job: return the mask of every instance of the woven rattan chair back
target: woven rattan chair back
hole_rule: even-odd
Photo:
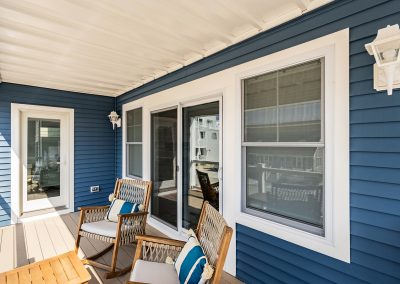
[[[203,205],[196,231],[196,235],[207,258],[209,263],[214,267],[214,272],[212,278],[206,283],[215,284],[220,283],[224,265],[233,231],[227,224],[220,213],[211,205],[206,200]],[[182,241],[152,236],[140,235],[136,237],[138,242],[134,259],[132,265],[132,271],[134,268],[136,263],[139,259],[152,262],[165,263],[167,257],[171,257],[172,259],[176,259],[186,243]],[[138,282],[126,282],[134,284]],[[152,273],[151,271],[146,273]]]
[[[221,251],[221,245],[228,226],[222,215],[212,206],[207,202],[205,202],[196,231],[197,237],[210,264],[214,266],[218,259],[219,255]]]
[[[147,211],[150,197],[149,191],[151,187],[151,183],[148,181],[125,179],[119,179],[116,184],[115,193],[115,197],[132,203],[143,204],[144,206],[144,211]]]

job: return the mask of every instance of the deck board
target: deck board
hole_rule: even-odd
[[[27,255],[29,263],[31,263],[39,261],[43,259],[42,248],[39,241],[36,230],[35,223],[36,222],[28,222],[30,223],[23,224],[23,225],[25,229],[25,236],[27,252]]]
[[[43,220],[34,223],[37,234],[38,239],[40,244],[43,257],[43,259],[46,259],[58,254],[57,253],[53,242],[54,237],[50,237],[50,235],[48,231]]]
[[[29,258],[27,253],[26,238],[25,227],[21,224],[17,224],[19,225],[14,226],[15,233],[14,238],[15,236],[15,241],[18,246],[18,249],[15,249],[15,253],[14,257],[16,258],[15,261],[15,265],[18,267],[29,264]]]
[[[2,260],[0,263],[0,269],[3,269],[8,270],[13,269],[15,265],[14,260],[15,259],[13,246],[14,248],[14,240],[13,236],[14,232],[14,228],[11,226],[9,226],[2,229],[2,235],[0,247],[0,259]]]
[[[76,236],[79,217],[79,213],[70,213],[58,217],[54,217],[0,228],[0,272],[8,271],[14,268],[55,256],[73,250]],[[80,258],[95,254],[105,248],[109,244],[96,240],[82,238],[80,248],[78,255]],[[105,270],[86,266],[92,277],[90,284],[105,283],[124,283],[129,279],[129,274],[116,278],[108,280],[104,278]],[[119,267],[124,267],[132,263],[135,250],[135,245],[125,245],[120,248],[117,265]],[[224,272],[221,283],[226,284],[241,283],[235,278]],[[111,263],[112,251],[97,259],[101,262],[106,263]],[[148,226],[147,233],[153,235],[166,236],[153,228]],[[53,267],[59,263],[51,263]],[[60,273],[59,277],[63,277]]]
[[[69,249],[61,235],[54,221],[54,219],[46,219],[45,221],[44,219],[44,224],[49,235],[51,236],[51,240],[55,251],[57,255],[65,253],[71,250],[72,249]]]

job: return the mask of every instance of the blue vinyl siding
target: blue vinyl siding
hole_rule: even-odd
[[[75,180],[74,184],[75,196],[75,209],[80,206],[105,204],[108,200],[107,196],[113,190],[115,178],[115,144],[114,133],[107,117],[108,113],[114,108],[115,98],[76,93],[7,83],[0,83],[0,226],[10,225],[10,203],[11,167],[10,160],[11,130],[11,103],[19,103],[74,108],[75,132],[75,166]],[[90,185],[100,185],[101,191],[97,193],[90,193],[89,189]]]
[[[348,264],[241,225],[236,226],[237,248],[237,277],[248,283],[400,283],[400,90],[395,90],[393,96],[387,96],[385,92],[377,93],[373,88],[373,58],[367,54],[364,45],[375,38],[377,30],[388,25],[400,23],[400,0],[344,0],[334,2],[291,21],[242,42],[127,93],[117,98],[117,105],[120,112],[123,104],[240,64],[349,27],[350,31],[350,157],[351,249],[351,263]],[[118,134],[117,174],[121,174],[122,147],[121,130]]]

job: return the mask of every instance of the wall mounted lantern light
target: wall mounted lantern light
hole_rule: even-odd
[[[112,111],[108,116],[109,119],[113,126],[113,130],[115,130],[115,126],[120,127],[121,127],[121,119],[118,114],[114,111]]]
[[[400,32],[399,25],[398,24],[390,26],[389,24],[386,28],[378,30],[377,36],[374,41],[365,45],[365,47],[370,55],[374,56],[376,63],[374,66],[374,87],[377,91],[386,90],[388,95],[392,95],[393,89],[400,88],[400,56],[399,52],[400,46]]]

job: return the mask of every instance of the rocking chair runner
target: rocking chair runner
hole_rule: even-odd
[[[152,185],[150,181],[146,181],[122,179],[117,179],[114,190],[114,197],[120,199],[133,203],[141,204],[145,207],[142,212],[118,215],[118,222],[112,222],[104,220],[110,206],[103,206],[85,207],[80,209],[80,220],[79,222],[75,250],[78,251],[81,237],[85,237],[100,240],[112,244],[102,251],[92,256],[85,259],[84,263],[92,265],[110,271],[104,276],[108,279],[127,273],[130,270],[131,266],[118,270],[116,266],[118,251],[120,246],[134,242],[136,234],[145,234],[145,228]],[[113,253],[111,266],[94,261],[96,259],[108,252],[113,248]]]
[[[126,284],[141,283],[179,283],[178,277],[173,265],[165,263],[167,256],[176,259],[184,246],[185,242],[177,240],[151,236],[141,236],[139,235],[135,237],[138,240],[136,252],[132,265],[132,271],[130,279]],[[214,272],[212,277],[208,283],[213,284],[221,283],[220,282],[227,253],[232,235],[232,228],[228,227],[226,222],[220,213],[206,201],[203,204],[199,222],[196,231],[196,235],[203,250],[208,260],[208,263],[214,267]],[[158,273],[152,273],[156,269]]]

